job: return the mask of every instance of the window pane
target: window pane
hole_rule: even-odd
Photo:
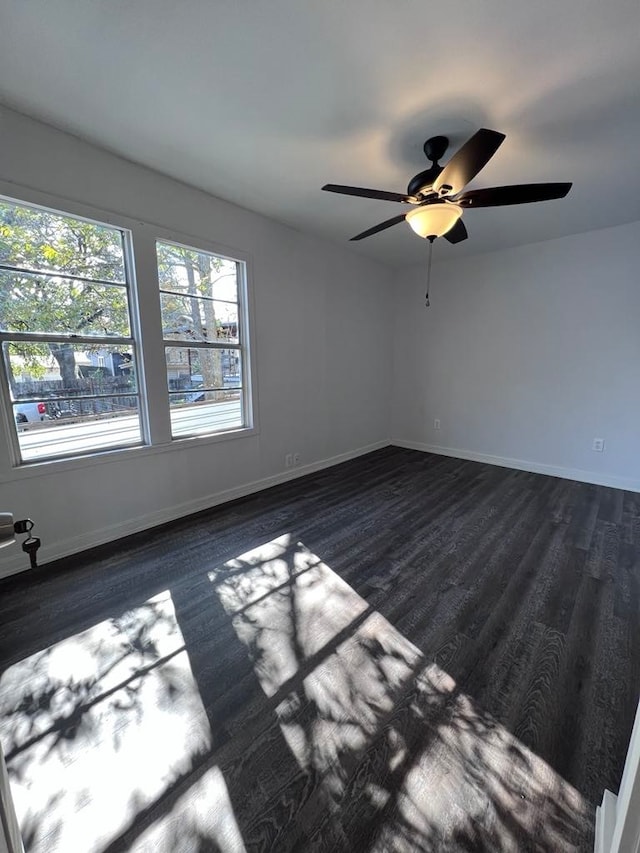
[[[189,296],[161,293],[161,301],[164,338],[168,340],[192,341],[227,341],[231,343],[238,343],[238,304]]]
[[[163,329],[165,343],[167,379],[173,437],[221,432],[246,427],[247,421],[244,407],[245,393],[243,386],[243,353],[240,336],[241,307],[238,302],[243,265],[239,261],[228,260],[200,250],[159,242],[157,246]],[[223,348],[212,344],[225,344]]]
[[[212,390],[227,390],[242,387],[240,349],[223,349],[166,347],[167,376],[169,391],[179,392],[203,389]]]
[[[0,201],[0,263],[35,270],[51,270],[86,278],[118,282],[125,282],[125,270],[122,233],[118,229],[87,222],[48,211]]]
[[[92,400],[56,397],[13,404],[13,409],[22,459],[26,461],[88,453],[106,449],[142,443],[138,401],[135,395]]]
[[[61,398],[70,399],[82,396],[125,396],[138,393],[133,349],[128,344],[118,344],[113,346],[51,342],[24,342],[15,340],[3,343],[4,360],[13,399],[17,401],[39,399]]]
[[[242,394],[240,389],[223,391],[197,391],[170,394],[172,434],[174,438],[183,436],[225,431],[243,427]]]
[[[177,348],[167,347],[167,369],[173,437],[216,432],[243,427],[242,382],[240,366],[240,351],[235,349]]]
[[[57,277],[22,274],[0,270],[0,329],[10,331],[58,334],[130,336],[130,329],[126,288],[122,286],[109,286]]]
[[[158,269],[160,289],[176,293],[211,298],[233,302],[238,301],[237,288],[238,263],[234,261],[217,257],[209,253],[168,243],[157,242]]]

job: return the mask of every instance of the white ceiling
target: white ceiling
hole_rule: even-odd
[[[507,133],[502,147],[471,186],[544,181],[574,181],[574,188],[566,199],[525,206],[464,212],[470,239],[456,246],[438,240],[440,258],[483,252],[640,219],[640,3],[635,0],[453,0],[439,5],[423,0],[81,0],[0,0],[0,101],[134,160],[297,228],[339,242],[403,210],[393,203],[337,196],[319,190],[328,181],[404,192],[410,176],[429,166],[421,150],[425,138],[439,133],[450,137],[453,151],[481,125]],[[425,243],[404,224],[351,246],[354,250],[393,264],[414,263],[424,257]]]

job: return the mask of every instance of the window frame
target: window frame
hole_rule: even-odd
[[[0,203],[40,210],[62,218],[67,218],[120,232],[124,278],[123,282],[109,282],[96,279],[96,283],[123,288],[127,298],[127,312],[129,324],[129,336],[119,335],[103,335],[39,332],[0,331],[0,391],[3,407],[6,411],[5,421],[8,426],[8,433],[12,466],[19,468],[30,465],[69,459],[128,448],[139,448],[148,444],[148,427],[145,389],[141,383],[137,367],[141,359],[141,348],[139,318],[135,297],[136,283],[131,231],[126,227],[98,220],[94,217],[69,212],[53,207],[0,195]],[[136,391],[124,396],[137,397],[137,415],[140,434],[139,441],[109,446],[97,446],[88,451],[63,455],[59,454],[42,455],[35,459],[23,458],[16,421],[14,415],[14,403],[21,402],[13,397],[5,364],[8,357],[4,352],[4,342],[69,343],[80,346],[102,344],[108,347],[119,344],[131,350],[136,366]],[[80,280],[90,283],[95,280],[72,274],[68,275],[46,268],[28,271],[33,274],[71,280]],[[77,399],[99,399],[105,396],[123,396],[119,395],[83,395]],[[5,265],[1,268],[10,274],[13,267]]]
[[[195,438],[210,437],[241,431],[252,430],[254,426],[254,415],[252,403],[251,387],[253,372],[250,360],[248,286],[248,265],[246,260],[199,245],[189,244],[173,239],[156,237],[156,255],[158,244],[172,245],[184,249],[210,255],[219,259],[232,262],[236,265],[236,279],[237,309],[238,316],[237,323],[238,342],[232,344],[216,340],[206,341],[195,341],[186,339],[167,339],[162,332],[166,363],[166,352],[168,348],[184,349],[237,350],[240,357],[242,381],[241,394],[241,410],[243,421],[241,425],[230,430],[217,430],[172,436],[172,443]],[[158,298],[160,302],[162,293],[169,293],[190,298],[202,298],[163,289],[158,279]],[[170,407],[170,391],[167,385],[167,400]]]
[[[130,214],[85,203],[62,196],[0,179],[0,198],[10,203],[41,207],[56,213],[111,227],[130,233],[129,250],[131,254],[129,291],[132,332],[137,335],[138,375],[142,425],[146,443],[101,449],[76,455],[51,457],[24,462],[14,453],[18,435],[13,426],[10,389],[4,371],[0,369],[0,418],[6,438],[6,453],[0,448],[0,483],[114,463],[132,458],[144,457],[257,436],[261,432],[256,401],[258,397],[255,334],[255,303],[253,279],[253,256],[247,250],[217,242],[196,231],[187,232],[163,223],[133,218]],[[247,426],[223,432],[204,433],[171,439],[168,401],[158,395],[158,376],[166,393],[166,366],[148,355],[162,339],[159,288],[155,248],[156,241],[175,242],[244,264],[245,305],[239,321],[244,324],[245,344],[245,408]],[[166,417],[163,431],[163,411]]]

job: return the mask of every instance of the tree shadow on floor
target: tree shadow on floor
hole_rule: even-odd
[[[28,852],[185,851],[368,851],[386,853],[420,851],[590,850],[592,825],[591,809],[574,789],[459,690],[451,678],[419,651],[333,571],[291,536],[284,536],[224,564],[175,578],[165,591],[10,668],[0,680],[0,725],[12,781],[25,797],[37,789],[38,798],[25,807],[22,827]],[[87,832],[86,816],[107,810],[108,819]],[[85,828],[70,848],[68,822],[77,819]]]

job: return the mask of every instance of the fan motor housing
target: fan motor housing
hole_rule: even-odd
[[[438,165],[438,161],[443,157],[449,145],[449,141],[447,137],[443,136],[436,136],[430,138],[425,141],[423,148],[426,157],[432,164],[430,168],[419,173],[412,178],[408,185],[407,194],[415,196],[419,196],[431,190],[433,183],[442,171],[443,167]]]
[[[449,145],[449,139],[445,136],[434,136],[425,141],[423,148],[425,154],[428,160],[435,164],[443,157]]]
[[[432,167],[419,173],[412,178],[408,185],[407,191],[407,195],[418,196],[427,191],[431,191],[433,183],[444,168],[434,163]]]

